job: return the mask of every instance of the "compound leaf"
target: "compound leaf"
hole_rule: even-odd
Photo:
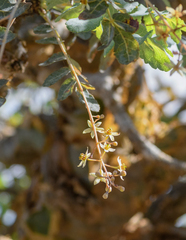
[[[58,43],[55,37],[48,37],[50,38],[47,37],[42,39],[36,40],[36,43],[43,44],[54,44],[58,45]]]
[[[61,52],[57,53],[55,53],[49,58],[44,62],[39,64],[39,66],[47,66],[53,63],[64,60],[66,59],[63,53]]]
[[[52,31],[51,27],[49,25],[45,24],[42,24],[33,29],[34,33],[37,34],[46,34]]]
[[[48,76],[43,84],[43,86],[46,86],[47,87],[52,85],[62,78],[63,77],[70,73],[70,72],[69,68],[65,67],[62,68],[58,69],[60,70],[57,70]]]
[[[99,112],[100,111],[100,107],[98,103],[95,99],[93,95],[89,93],[87,89],[86,89],[82,92],[84,92],[86,98],[91,111],[95,112]],[[81,91],[80,93],[77,89],[76,91],[77,95],[79,99],[82,103],[86,103],[85,102],[81,93]]]
[[[2,45],[2,41],[3,41],[6,30],[6,28],[5,27],[1,27],[0,25],[0,45]],[[10,31],[9,30],[8,35],[6,40],[6,44],[7,43],[14,39],[16,35]]]
[[[61,86],[58,94],[58,100],[62,100],[61,101],[65,99],[72,94],[74,87],[74,86],[76,82],[74,79],[70,78],[69,78],[65,80]]]

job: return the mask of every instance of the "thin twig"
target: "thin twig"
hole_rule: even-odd
[[[10,17],[8,21],[7,27],[5,33],[2,43],[2,45],[0,51],[0,65],[1,67],[1,63],[3,54],[5,48],[6,42],[8,35],[8,31],[9,33],[10,28],[13,23],[15,19],[14,16],[17,9],[21,1],[22,0],[18,0],[13,9],[10,15]]]

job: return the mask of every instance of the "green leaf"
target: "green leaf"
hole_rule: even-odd
[[[10,0],[1,0],[0,3],[0,10],[4,11],[5,12],[9,12],[13,9],[14,5],[15,4],[12,4],[8,1]]]
[[[107,54],[105,58],[104,53],[104,51],[102,54],[100,59],[99,70],[101,73],[108,69],[115,59],[115,57],[112,50],[112,53],[110,50],[109,54]]]
[[[43,86],[46,86],[47,87],[52,85],[65,76],[70,73],[70,72],[69,68],[65,67],[62,68],[54,72],[48,76],[43,84]]]
[[[4,84],[5,86],[8,81],[9,80],[4,79],[0,79],[0,88],[4,86]]]
[[[140,4],[137,2],[130,3],[123,1],[125,0],[114,0],[114,1],[117,5],[118,6],[123,9],[127,10],[125,11],[129,13],[133,11],[133,9],[138,8],[136,7]]]
[[[37,40],[34,42],[41,44],[54,44],[58,45],[58,43],[55,37],[51,37],[47,38],[47,37],[39,40]]]
[[[9,16],[11,12],[5,12],[0,10],[0,20],[6,17],[7,16]]]
[[[186,31],[186,29],[184,21],[179,18],[173,17],[174,18],[167,19],[167,21],[169,24],[171,28],[171,29],[175,29],[176,30],[175,33],[179,38],[180,40],[182,37],[182,31]],[[174,42],[176,42],[178,45],[179,41],[171,31],[170,35]]]
[[[104,57],[106,57],[106,56],[113,48],[115,44],[116,43],[112,40],[108,47],[107,46],[104,50]]]
[[[42,237],[47,236],[49,231],[49,227],[52,220],[51,218],[51,214],[49,210],[45,207],[44,207],[40,210],[38,210],[33,213],[29,215],[29,217],[26,222],[26,223],[28,226],[33,232],[41,234]]]
[[[59,4],[68,3],[69,3],[69,0],[46,0],[47,9],[49,10],[50,9]]]
[[[66,59],[63,53],[61,52],[57,53],[55,53],[49,58],[44,62],[39,64],[39,66],[47,66],[56,62],[58,62]]]
[[[100,40],[102,44],[103,45],[99,47],[98,50],[101,50],[105,48],[110,44],[113,39],[114,35],[114,28],[110,22],[108,21],[104,21],[103,19],[102,24],[103,32],[101,36],[101,40]]]
[[[92,30],[93,30],[100,25],[100,21],[101,21],[103,17],[102,16],[97,18],[85,20],[80,20],[79,18],[71,19],[66,22],[66,25],[69,31],[74,32],[72,33],[88,32]]]
[[[62,19],[64,19],[68,20],[73,18],[77,18],[79,15],[83,10],[82,5],[81,3],[76,3],[78,4],[75,4],[71,7],[66,9],[66,10],[62,12],[62,14],[55,19],[55,22],[57,22]]]
[[[76,81],[74,79],[70,78],[69,78],[65,80],[61,86],[58,94],[58,100],[62,100],[61,101],[65,99],[72,94],[74,87],[76,83]]]
[[[114,38],[115,44],[115,48],[114,48],[116,59],[122,64],[128,64],[133,61],[139,58],[139,45],[137,41],[134,38],[131,33],[126,32],[123,30],[118,28],[116,31],[116,34]]]
[[[101,37],[102,33],[103,33],[102,24],[101,24],[94,30],[96,34],[96,36],[100,41]]]
[[[1,97],[0,98],[0,107],[5,103],[6,99]]]
[[[119,4],[116,4],[114,0],[110,0],[110,2],[113,8],[117,10],[121,10],[122,8],[121,4],[117,5]]]
[[[82,72],[82,69],[78,62],[73,59],[69,57],[70,60],[72,64],[75,68],[81,72]]]
[[[89,10],[87,9],[84,11],[79,15],[79,19],[83,19],[85,20],[90,19],[97,18],[103,15],[106,11],[108,7],[108,4],[104,1],[106,0],[93,0],[95,1],[90,1],[88,4],[90,9]]]
[[[140,25],[138,31],[134,34],[133,35],[133,36],[138,42],[140,46],[147,38],[148,37],[152,36],[152,34],[153,30],[152,30],[148,32],[145,26],[141,24]]]
[[[144,36],[143,37],[137,34],[133,34],[133,36],[137,41],[139,44],[140,45],[148,38],[146,37],[150,37],[148,36],[152,33],[150,32],[149,32]]]
[[[87,40],[90,39],[91,35],[92,35],[91,30],[90,32],[86,32],[78,33],[77,36],[83,40]]]
[[[86,89],[91,90],[95,90],[95,88],[90,84],[81,82],[81,85]]]
[[[100,111],[100,107],[98,103],[95,99],[93,95],[89,93],[87,89],[86,88],[83,92],[84,92],[86,98],[91,111],[95,112],[99,112]],[[81,92],[79,92],[76,88],[76,92],[79,99],[82,103],[86,103],[85,102],[81,93]]]
[[[143,60],[144,58],[145,63],[148,63],[152,68],[157,69],[157,68],[163,71],[168,71],[171,69],[163,64],[168,63],[170,63],[170,60],[166,54],[164,50],[163,50],[158,46],[157,46],[153,40],[153,39],[146,38],[148,39],[144,41],[144,42],[140,47],[140,56]]]
[[[49,26],[51,25],[46,24],[42,24],[33,29],[34,33],[37,34],[46,34],[52,31],[51,27]]]
[[[99,41],[95,35],[93,35],[89,41],[89,49],[87,53],[87,61],[90,63],[94,60],[95,56],[96,56],[98,43]]]
[[[14,17],[17,17],[21,15],[28,9],[29,9],[32,4],[30,3],[20,3],[15,13]]]
[[[120,13],[115,13],[113,16],[113,18],[118,25],[124,30],[128,32],[133,32],[131,33],[135,32],[136,28],[135,30],[135,27],[132,26],[127,23],[127,19],[128,20],[130,19],[130,15],[125,13],[126,14]]]
[[[0,27],[0,45],[2,45],[2,43],[6,30],[6,28],[4,27]],[[14,39],[16,35],[10,31],[9,30],[8,35],[6,40],[6,44],[7,43]]]

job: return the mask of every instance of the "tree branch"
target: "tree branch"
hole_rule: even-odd
[[[135,150],[142,155],[144,159],[152,161],[159,161],[169,165],[176,168],[186,170],[186,163],[182,161],[172,157],[169,155],[163,152],[156,146],[144,137],[139,134],[134,125],[131,119],[126,111],[124,106],[117,99],[116,93],[112,90],[113,84],[112,78],[110,76],[109,71],[103,74],[99,73],[92,75],[87,75],[89,81],[96,89],[98,95],[103,101],[105,106],[111,111],[115,118],[115,120],[120,127],[121,132],[127,135],[132,143]],[[140,73],[139,76],[140,78]],[[142,78],[142,73],[141,76]]]

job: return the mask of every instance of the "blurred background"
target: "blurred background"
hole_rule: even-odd
[[[0,240],[16,239],[28,240],[107,240],[143,240],[147,239],[158,240],[186,240],[186,179],[185,170],[170,165],[166,165],[160,161],[151,161],[144,157],[142,153],[136,150],[126,132],[122,132],[120,126],[116,123],[112,108],[105,100],[106,96],[100,93],[99,84],[106,90],[112,90],[107,98],[111,103],[113,98],[121,103],[132,120],[138,132],[164,152],[181,161],[186,162],[186,77],[175,73],[170,77],[170,72],[164,72],[152,68],[140,59],[126,66],[122,66],[116,61],[103,73],[99,73],[99,66],[101,53],[92,48],[88,41],[79,37],[75,39],[67,30],[63,21],[56,26],[60,32],[68,47],[69,55],[81,65],[84,74],[96,89],[93,93],[96,97],[101,107],[100,113],[105,115],[103,122],[103,127],[112,129],[121,133],[117,140],[119,144],[116,151],[105,160],[109,164],[117,164],[118,154],[127,167],[127,175],[124,182],[125,190],[124,194],[114,189],[107,201],[102,198],[104,191],[104,184],[93,185],[93,180],[87,173],[96,171],[97,167],[96,163],[91,163],[83,169],[76,167],[79,163],[79,154],[86,151],[86,147],[94,148],[94,143],[88,134],[82,136],[82,132],[87,126],[87,120],[88,116],[85,108],[74,93],[62,102],[57,101],[57,94],[63,79],[50,88],[41,87],[47,76],[60,67],[64,62],[58,62],[46,67],[38,66],[54,53],[59,52],[59,48],[54,45],[40,45],[34,42],[40,37],[33,33],[33,28],[43,21],[41,17],[33,11],[23,18],[19,17],[13,26],[13,31],[17,32],[18,38],[7,44],[3,59],[3,67],[0,72],[1,78],[12,79],[0,89],[0,95],[6,97],[6,102],[0,109]],[[170,1],[174,8],[182,1]],[[153,1],[158,7],[164,8],[163,0],[159,7],[157,1]],[[176,53],[176,46],[170,49]],[[172,61],[176,62],[177,58],[176,54]],[[185,10],[186,5],[182,0]],[[6,21],[2,23],[6,26]]]

